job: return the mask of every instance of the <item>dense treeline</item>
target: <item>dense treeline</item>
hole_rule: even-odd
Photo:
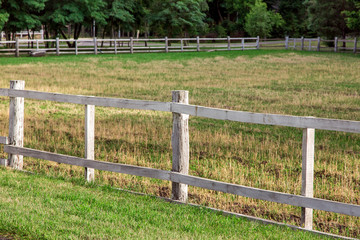
[[[121,37],[126,36],[166,36],[173,37],[180,36],[184,37],[197,35],[206,36],[242,36],[283,37],[287,35],[298,37],[303,35],[310,36],[321,36],[327,38],[332,38],[336,36],[343,36],[354,35],[360,32],[360,0],[218,0],[55,0],[0,0],[0,30],[5,31],[7,39],[13,39],[16,32],[23,30],[38,30],[43,26],[46,38],[60,37],[77,39],[82,33],[86,32],[93,36]],[[96,32],[92,33],[94,22],[96,27]]]

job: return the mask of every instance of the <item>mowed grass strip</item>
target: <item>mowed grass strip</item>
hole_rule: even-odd
[[[246,219],[226,216],[203,208],[174,204],[152,197],[135,195],[107,187],[102,187],[95,185],[88,185],[78,180],[69,181],[13,171],[0,167],[0,233],[5,233],[15,238],[24,239],[240,239],[328,239],[311,233],[292,230],[288,228],[251,222]]]
[[[351,54],[320,53],[260,50],[261,51],[227,52],[116,55],[46,57],[42,58],[0,58],[0,86],[7,88],[10,80],[19,79],[26,80],[26,89],[53,92],[163,101],[171,101],[171,90],[189,90],[191,104],[247,111],[356,120],[360,120],[360,58]],[[302,129],[257,125],[190,117],[190,174],[196,176],[249,186],[294,194],[301,194],[301,149]],[[96,160],[124,163],[167,170],[171,170],[171,137],[172,117],[170,113],[107,108],[96,108]],[[315,144],[315,197],[360,205],[360,135],[317,130]],[[84,106],[76,105],[26,100],[25,125],[25,146],[42,150],[78,156],[84,156]],[[300,225],[300,208],[246,198],[190,187],[190,202],[293,224]],[[171,196],[171,183],[164,181],[97,171],[96,178],[98,182],[145,193],[167,197]],[[319,211],[314,211],[314,229],[355,237],[360,236],[360,218]],[[82,178],[84,169],[25,158],[25,169],[55,176]],[[8,100],[4,97],[0,103],[0,135],[5,136],[8,131]]]

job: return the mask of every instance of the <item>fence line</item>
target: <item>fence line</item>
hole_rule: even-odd
[[[41,39],[25,40],[17,39],[13,41],[0,41],[0,46],[7,46],[7,48],[0,48],[0,55],[11,55],[20,56],[20,54],[29,54],[35,56],[42,56],[46,54],[54,54],[58,55],[67,54],[88,54],[109,53],[117,54],[121,53],[154,52],[167,52],[212,51],[253,50],[263,48],[282,48],[295,50],[324,51],[324,50],[337,52],[342,51],[352,51],[354,54],[360,51],[358,48],[358,38],[354,38],[353,40],[334,38],[334,40],[327,40],[320,38],[295,38],[285,37],[285,39],[260,39],[259,37],[253,38],[240,38],[227,36],[227,38],[170,38],[166,37],[153,39],[149,38],[145,39],[137,39],[132,37],[120,39],[81,39],[76,40],[72,39]],[[340,43],[351,43],[352,47],[342,47]],[[326,44],[332,43],[335,47],[324,46],[324,42]],[[36,46],[32,48],[27,47],[31,44]]]
[[[225,38],[202,38],[198,37],[194,38],[167,38],[169,37],[153,39],[136,39],[132,37],[125,39],[97,39],[96,37],[92,39],[77,40],[71,39],[49,39],[43,40],[39,39],[29,40],[22,40],[17,38],[13,41],[0,41],[0,45],[7,46],[7,48],[0,49],[0,54],[5,55],[11,55],[15,53],[15,56],[20,56],[21,53],[30,54],[42,53],[59,55],[64,54],[88,54],[109,53],[117,54],[122,53],[151,52],[168,52],[209,51],[244,50],[248,50],[259,49],[259,37],[253,38],[233,38],[229,37]],[[33,48],[29,48],[30,43],[31,44],[36,46]]]
[[[4,144],[4,151],[9,154],[9,161],[1,160],[1,164],[10,166],[16,169],[22,169],[22,157],[24,156],[84,167],[86,181],[94,181],[93,169],[102,170],[172,181],[173,185],[172,198],[183,202],[187,202],[187,185],[258,199],[302,207],[302,222],[306,229],[312,229],[312,209],[316,209],[360,217],[360,205],[349,204],[321,199],[313,198],[314,158],[314,137],[315,129],[323,129],[339,131],[360,133],[360,121],[353,121],[317,118],[243,112],[188,105],[188,91],[173,91],[173,102],[160,102],[124,99],[95,97],[49,93],[23,90],[25,81],[11,81],[10,89],[0,89],[0,96],[10,96],[9,137],[0,137],[0,144]],[[188,175],[189,161],[189,132],[188,123],[189,115],[251,123],[297,127],[304,128],[303,135],[302,191],[301,196],[238,185]],[[94,160],[93,154],[94,146],[94,136],[95,106],[101,106],[136,109],[165,111],[173,113],[172,147],[173,151],[173,166],[171,171],[162,170],[116,163],[111,163]],[[23,147],[23,132],[24,98],[72,103],[85,105],[85,157],[81,158],[52,153]]]

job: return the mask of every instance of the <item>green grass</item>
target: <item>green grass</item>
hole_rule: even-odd
[[[6,233],[13,237],[23,239],[181,239],[299,239],[327,239],[310,233],[292,230],[288,228],[271,225],[265,225],[240,218],[227,216],[202,208],[168,203],[157,198],[146,196],[140,196],[114,189],[109,187],[96,185],[89,185],[77,179],[68,180],[52,178],[7,170],[1,166],[0,171],[0,233]]]
[[[62,56],[49,56],[42,58],[0,58],[0,87],[8,88],[10,80],[21,79],[26,81],[26,89],[40,91],[162,101],[171,101],[171,90],[189,90],[191,104],[245,111],[356,120],[360,120],[360,79],[360,55],[348,54],[262,50],[254,51],[143,54]],[[301,194],[301,147],[302,129],[257,125],[190,117],[190,174],[221,181],[294,194]],[[95,152],[97,160],[130,164],[167,170],[171,170],[171,113],[104,108],[98,107],[96,111],[96,147]],[[315,143],[315,197],[359,205],[360,197],[360,135],[317,130]],[[84,153],[84,107],[77,105],[25,100],[25,147],[83,157]],[[189,202],[269,219],[296,225],[300,225],[300,208],[189,187]],[[171,197],[171,183],[157,180],[97,171],[96,182],[164,197]],[[360,235],[360,218],[314,210],[314,229],[355,237]],[[23,166],[27,170],[54,176],[82,178],[84,169],[26,158]],[[8,129],[8,101],[4,97],[0,103],[0,135],[6,137]]]

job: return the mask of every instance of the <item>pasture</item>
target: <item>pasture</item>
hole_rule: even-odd
[[[360,120],[360,72],[358,56],[342,54],[260,50],[246,52],[146,54],[125,55],[69,56],[38,58],[0,58],[0,87],[7,88],[10,80],[22,79],[26,81],[25,89],[30,90],[148,100],[171,101],[171,90],[188,90],[191,104],[245,111],[356,120]],[[189,122],[190,128],[190,174],[221,181],[294,194],[300,194],[301,182],[301,145],[302,129],[229,122],[192,117]],[[171,114],[158,112],[96,108],[96,134],[95,159],[112,162],[124,163],[167,170],[171,170]],[[317,130],[315,144],[315,197],[359,205],[360,187],[360,135]],[[82,157],[84,152],[83,106],[25,100],[25,139],[24,146]],[[300,223],[300,208],[241,197],[190,187],[189,194],[190,202],[296,225]],[[171,197],[171,183],[163,181],[106,172],[96,172],[96,182],[164,197]],[[358,238],[360,232],[360,218],[319,211],[314,211],[315,229]],[[24,165],[25,170],[66,178],[83,176],[83,169],[25,158]],[[8,102],[3,98],[0,105],[0,136],[6,136],[8,131]]]

